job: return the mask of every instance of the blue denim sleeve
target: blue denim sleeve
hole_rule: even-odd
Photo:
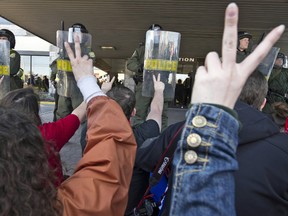
[[[239,125],[237,120],[230,114],[222,109],[211,105],[199,104],[194,104],[186,114],[186,123],[184,128],[175,153],[173,163],[173,175],[172,192],[170,206],[170,215],[175,216],[195,216],[203,215],[224,216],[231,216],[236,215],[235,211],[234,180],[233,173],[238,167],[235,154],[238,142],[238,131]]]

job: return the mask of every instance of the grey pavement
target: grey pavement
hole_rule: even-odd
[[[76,166],[82,155],[82,152],[80,143],[81,127],[80,127],[69,141],[68,143],[64,145],[60,152],[61,162],[62,160],[63,173],[66,175],[70,175],[73,173]],[[52,122],[53,118],[53,115],[54,103],[44,103],[46,102],[40,104],[40,116],[43,123],[46,122]],[[188,109],[174,108],[169,108],[168,111],[168,125],[172,124],[185,119],[185,114],[187,110]]]

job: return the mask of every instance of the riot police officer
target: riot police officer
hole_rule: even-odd
[[[0,32],[0,40],[8,40],[10,43],[10,90],[18,89],[23,87],[23,82],[19,75],[18,76],[18,72],[21,72],[20,68],[20,64],[21,60],[20,55],[17,51],[14,50],[16,42],[14,33],[7,29],[1,29]]]
[[[268,93],[266,98],[267,100],[266,104],[263,110],[263,111],[267,113],[271,113],[272,111],[271,105],[276,102],[283,102],[288,103],[288,86],[287,82],[288,78],[288,69],[286,68],[282,68],[285,63],[286,59],[284,54],[280,52],[279,52],[275,61],[274,66],[268,81]]]
[[[250,33],[243,31],[239,31],[238,34],[238,42],[237,53],[236,62],[239,63],[243,61],[250,53],[249,49],[250,47],[250,42],[252,38],[252,35]]]
[[[73,74],[72,71],[67,73],[68,74],[62,73],[57,67],[57,73],[58,78],[57,85],[57,93],[59,94],[58,101],[59,102],[55,101],[55,103],[56,119],[54,116],[54,120],[58,119],[63,118],[71,113],[74,109],[80,105],[83,100],[83,97],[78,87]],[[73,32],[79,31],[80,30],[82,34],[83,33],[88,33],[88,31],[84,25],[80,23],[76,23],[71,26],[73,30]],[[91,51],[91,47],[89,47],[90,52],[88,52],[89,57],[95,60],[95,56],[94,52]],[[64,79],[66,79],[65,84],[60,80],[64,81],[63,80],[63,74],[65,75]],[[54,72],[52,69],[52,73],[51,76],[53,76],[53,72],[55,73],[55,69]]]
[[[152,99],[152,97],[145,97],[142,95],[143,79],[144,56],[145,54],[145,43],[143,42],[138,45],[140,46],[134,51],[134,52],[131,57],[127,60],[127,69],[133,72],[134,72],[134,74],[133,78],[136,84],[135,90],[136,104],[135,109],[136,107],[136,115],[133,117],[132,122],[133,125],[138,125],[144,122],[145,121],[148,114],[148,112]],[[165,101],[164,104],[162,116],[162,128],[165,129],[168,125],[168,101]],[[160,31],[163,28],[158,24],[152,24],[149,28],[148,30]]]

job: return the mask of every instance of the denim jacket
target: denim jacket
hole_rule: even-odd
[[[183,215],[196,216],[202,215],[225,216],[231,216],[235,215],[235,211],[234,180],[233,173],[238,167],[235,155],[238,142],[238,131],[239,125],[237,120],[229,113],[218,107],[206,104],[194,104],[187,113],[185,127],[182,132],[182,135],[174,155],[173,166],[173,175],[172,192],[170,201],[170,215],[175,216]]]

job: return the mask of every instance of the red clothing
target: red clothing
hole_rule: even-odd
[[[44,123],[43,125],[38,126],[38,127],[41,132],[43,139],[48,142],[48,144],[52,145],[53,146],[52,150],[48,145],[49,158],[48,158],[51,168],[56,170],[56,174],[57,178],[55,184],[58,187],[63,180],[63,177],[61,161],[59,155],[54,153],[59,153],[59,152],[62,148],[69,140],[74,134],[78,128],[80,124],[79,118],[75,115],[71,114],[61,119],[55,122],[48,123]]]
[[[286,118],[286,121],[284,129],[285,132],[288,133],[288,118]]]

